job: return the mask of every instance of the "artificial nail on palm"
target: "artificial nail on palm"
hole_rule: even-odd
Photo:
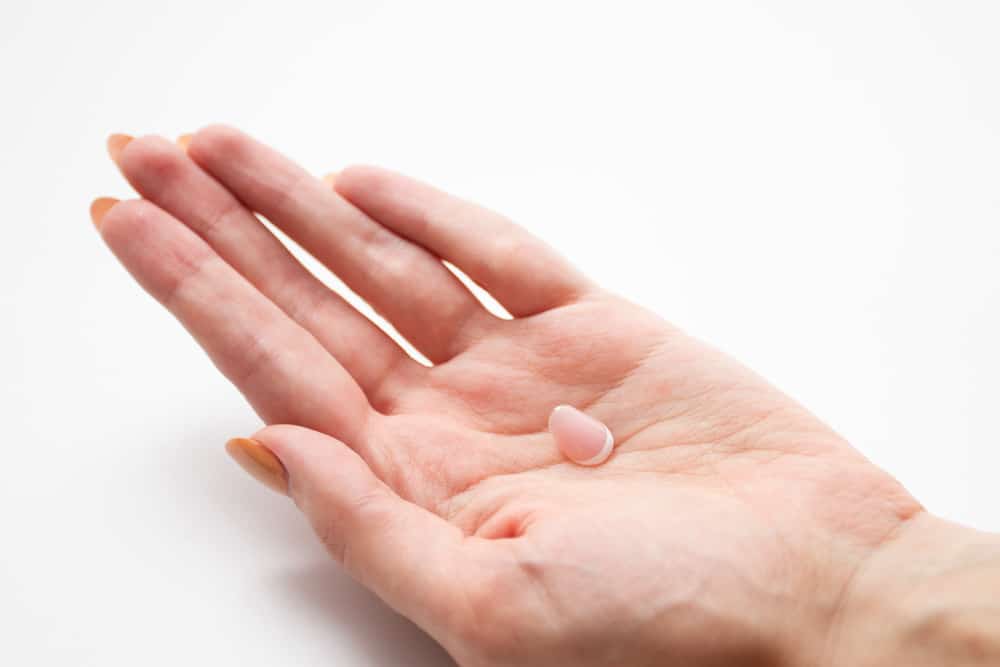
[[[550,414],[548,426],[556,441],[559,448],[567,458],[580,465],[591,466],[603,463],[610,455],[614,445],[614,438],[609,428],[603,423],[568,405],[559,405]]]

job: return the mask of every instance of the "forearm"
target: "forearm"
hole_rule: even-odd
[[[941,666],[1000,665],[1000,536],[976,531],[922,513],[906,524],[858,570],[847,591],[831,637],[829,667]]]

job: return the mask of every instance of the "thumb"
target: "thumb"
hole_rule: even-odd
[[[461,531],[438,516],[401,498],[377,478],[360,456],[340,441],[321,433],[297,426],[277,425],[264,428],[251,438],[230,439],[226,447],[230,455],[253,476],[275,490],[288,494],[309,519],[315,531],[331,553],[350,574],[397,610],[428,630],[448,615],[463,537]]]

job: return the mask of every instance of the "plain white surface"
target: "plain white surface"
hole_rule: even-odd
[[[0,386],[4,432],[0,504],[0,663],[14,665],[440,665],[448,661],[430,640],[347,579],[329,562],[289,503],[256,487],[223,453],[225,439],[254,432],[259,422],[178,325],[129,279],[94,234],[86,214],[92,197],[129,193],[103,152],[108,132],[180,134],[216,120],[241,126],[320,173],[360,161],[394,167],[501,210],[548,239],[599,280],[736,355],[814,410],[905,483],[934,512],[984,528],[1000,529],[1000,489],[997,485],[1000,310],[1000,5],[994,2],[865,2],[560,3],[208,2],[5,3],[0,9],[3,140],[4,241],[0,246]]]

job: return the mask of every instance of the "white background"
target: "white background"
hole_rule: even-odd
[[[219,120],[248,130],[320,173],[360,161],[394,167],[501,210],[548,239],[599,280],[743,359],[830,422],[875,461],[897,475],[932,511],[987,529],[1000,530],[997,405],[1000,394],[1000,5],[994,2],[864,2],[543,3],[271,2],[15,2],[0,7],[3,240],[0,244],[0,408],[3,426],[0,496],[0,663],[12,665],[440,665],[448,661],[431,641],[343,576],[322,552],[288,501],[260,489],[225,457],[224,440],[254,432],[259,422],[178,325],[130,280],[93,232],[86,209],[93,196],[129,194],[103,150],[108,132],[180,134]]]

